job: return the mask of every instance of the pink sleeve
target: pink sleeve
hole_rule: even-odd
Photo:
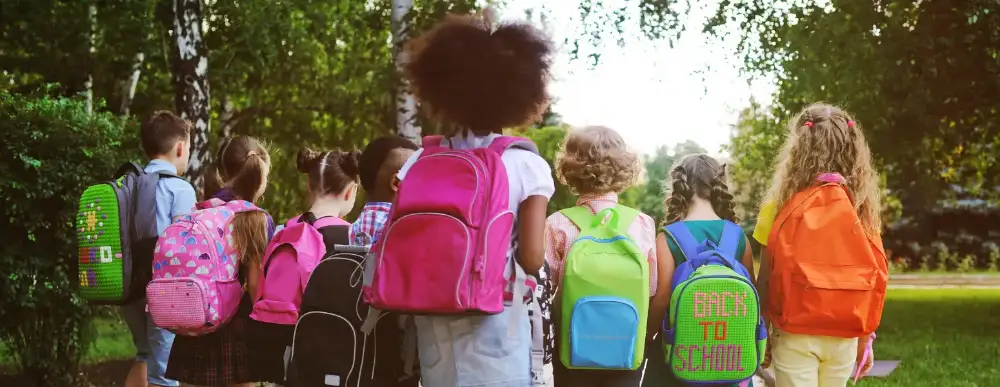
[[[655,221],[647,215],[643,214],[640,216],[642,231],[642,236],[643,246],[646,250],[647,260],[649,264],[650,278],[650,295],[656,294],[656,289],[658,281],[658,272],[656,250],[656,230]]]
[[[550,218],[546,220],[545,233],[545,258],[549,268],[549,280],[553,289],[555,289],[559,287],[562,276],[565,254],[566,253],[564,248],[566,237],[565,233],[558,228],[554,223],[554,219]]]

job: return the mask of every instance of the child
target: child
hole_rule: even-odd
[[[240,252],[239,278],[244,287],[244,294],[235,317],[225,325],[210,334],[194,337],[178,336],[171,351],[167,374],[171,378],[190,384],[201,386],[234,386],[251,387],[258,379],[255,365],[251,364],[246,329],[252,307],[250,295],[255,294],[260,272],[260,263],[268,241],[273,231],[273,224],[269,215],[261,211],[249,211],[237,214],[233,221],[233,243]],[[260,142],[252,137],[239,136],[230,140],[220,151],[217,161],[217,174],[209,177],[219,179],[223,188],[212,197],[224,200],[244,200],[256,203],[264,193],[270,168],[270,158],[268,152]]]
[[[602,126],[594,126],[571,132],[565,141],[556,161],[556,169],[561,182],[567,185],[572,192],[579,195],[577,206],[585,208],[589,214],[597,214],[606,209],[618,207],[618,195],[634,184],[641,172],[638,156],[629,150],[621,136],[613,130]],[[550,285],[559,300],[564,295],[559,290],[562,283],[565,262],[571,247],[581,233],[581,229],[561,211],[550,215],[546,222],[546,261],[551,269]],[[554,363],[555,386],[639,386],[643,371],[642,367],[636,370],[587,370],[569,369],[560,360]],[[656,225],[652,218],[639,212],[630,224],[621,226],[640,249],[642,256],[649,264],[649,296],[661,290],[669,290],[669,275],[660,275],[665,270],[658,267],[655,246]],[[557,311],[570,306],[557,300]],[[651,306],[650,310],[665,309],[666,303],[658,306]],[[557,325],[570,323],[557,317]],[[557,334],[557,342],[570,339]],[[646,351],[657,351],[657,347],[647,346]],[[653,313],[649,313],[652,320],[657,320]],[[662,298],[649,298],[645,301],[658,300]]]
[[[552,47],[548,40],[528,24],[504,24],[494,27],[491,15],[463,16],[452,15],[412,42],[405,71],[422,106],[447,127],[462,128],[441,141],[442,146],[463,150],[486,148],[501,136],[503,128],[516,127],[537,120],[548,104],[547,87]],[[416,316],[422,384],[426,386],[446,387],[492,385],[499,386],[529,386],[532,382],[532,344],[528,310],[516,304],[520,295],[514,292],[511,305],[498,314],[466,316]],[[526,149],[509,148],[500,155],[509,183],[507,208],[516,218],[506,261],[515,261],[520,269],[508,266],[508,270],[537,274],[544,264],[544,225],[548,200],[555,191],[550,167],[537,153]],[[405,187],[407,173],[421,155],[423,148],[410,157],[397,174]],[[402,205],[397,200],[393,212]],[[419,187],[430,191],[437,187]]]
[[[379,138],[368,144],[361,154],[360,163],[360,182],[365,191],[367,201],[357,219],[350,228],[350,240],[352,244],[358,244],[362,245],[374,243],[377,234],[388,220],[389,212],[397,190],[399,181],[397,173],[408,158],[419,148],[413,143],[401,137],[392,135]]]
[[[769,350],[773,361],[776,381],[779,386],[845,386],[857,362],[861,366],[858,374],[863,375],[872,367],[873,358],[864,354],[880,318],[886,283],[887,269],[881,244],[880,193],[870,151],[861,129],[847,112],[828,104],[814,104],[803,110],[790,124],[789,133],[782,150],[770,188],[764,199],[753,236],[763,246],[759,293],[765,315],[774,330]],[[803,309],[806,296],[830,302],[822,317]],[[871,280],[865,288],[837,286],[837,278],[855,276]],[[807,267],[824,271],[823,287],[807,286],[816,280]],[[808,285],[797,290],[785,280],[796,274]],[[806,209],[813,215],[809,227],[800,222]],[[801,273],[790,272],[789,261],[801,267]],[[777,229],[772,229],[776,219],[785,219]],[[827,257],[826,251],[841,252],[837,257]],[[825,258],[835,261],[840,265],[818,262]],[[794,254],[800,248],[808,250],[809,254]],[[799,233],[794,241],[788,238],[789,233]],[[813,311],[825,308],[812,306]],[[815,202],[820,197],[825,203]],[[855,289],[850,292],[837,289]]]
[[[308,174],[308,185],[312,203],[310,210],[300,216],[307,220],[314,221],[321,218],[330,217],[335,218],[336,225],[345,227],[320,227],[328,253],[333,252],[332,246],[349,244],[348,231],[348,223],[340,219],[353,209],[357,194],[359,175],[359,160],[362,155],[358,152],[344,152],[340,151],[318,152],[307,148],[299,151],[297,159],[298,171]]]
[[[733,196],[727,188],[725,167],[706,154],[688,155],[677,162],[671,170],[671,192],[665,203],[665,225],[680,222],[696,240],[707,240],[720,245],[726,222],[739,223],[734,210]],[[667,280],[667,285],[663,287],[664,291],[657,291],[654,301],[658,309],[658,320],[650,321],[651,326],[654,322],[662,323],[664,318],[670,315],[668,306],[672,295],[672,278],[676,269],[686,260],[686,256],[673,237],[668,238],[667,232],[660,232],[656,238],[657,254],[664,269],[660,274]],[[685,386],[665,365],[664,351],[650,351],[650,366],[643,384],[647,386]],[[748,272],[751,282],[755,282],[752,249],[747,249],[748,241],[745,236],[740,235],[734,258],[739,260]]]
[[[165,378],[168,359],[175,334],[155,326],[145,310],[147,301],[143,298],[131,304],[122,306],[122,313],[131,333],[137,352],[136,359],[126,379],[125,387],[139,387],[148,385],[169,387],[178,386],[178,382]],[[145,172],[167,171],[182,176],[187,168],[190,154],[189,149],[190,123],[167,111],[156,111],[147,121],[142,124],[140,133],[142,146],[150,161],[145,168]],[[196,197],[193,187],[183,179],[159,179],[156,194],[156,212],[157,232],[162,233],[173,219],[188,214],[195,205]]]

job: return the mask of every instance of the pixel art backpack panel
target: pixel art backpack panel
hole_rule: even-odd
[[[213,332],[232,318],[238,307],[243,291],[238,276],[238,253],[234,246],[232,233],[233,229],[232,221],[237,213],[245,211],[261,211],[248,201],[237,200],[225,202],[216,198],[198,204],[195,211],[169,226],[159,238],[154,251],[153,268],[153,279],[147,287],[148,308],[155,325],[182,335],[197,336]]]

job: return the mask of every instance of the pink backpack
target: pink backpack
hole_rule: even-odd
[[[283,229],[272,238],[264,254],[262,273],[254,300],[253,310],[250,317],[258,322],[287,325],[293,325],[297,322],[303,293],[312,272],[327,253],[322,234],[317,230],[322,227],[339,225],[350,226],[346,221],[335,217],[325,217],[317,219],[311,224],[301,220],[302,214],[289,220]]]
[[[148,310],[155,325],[182,335],[197,336],[213,332],[231,319],[237,310],[243,291],[238,275],[239,261],[232,237],[232,221],[236,213],[247,211],[262,211],[250,202],[239,200],[224,202],[218,198],[196,204],[195,211],[167,227],[158,239],[154,251],[152,280],[147,286],[147,300]]]
[[[505,290],[509,282],[505,275],[515,214],[508,209],[509,197],[508,177],[501,156],[504,151],[515,146],[537,153],[537,149],[528,139],[500,136],[485,148],[457,150],[441,146],[443,138],[439,136],[424,137],[422,153],[402,181],[385,230],[373,247],[375,255],[367,268],[363,290],[366,299],[375,309],[415,314],[495,314],[503,311]]]

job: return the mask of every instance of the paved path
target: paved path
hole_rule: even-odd
[[[1000,288],[1000,275],[996,274],[891,274],[889,281],[889,286],[893,288]]]

